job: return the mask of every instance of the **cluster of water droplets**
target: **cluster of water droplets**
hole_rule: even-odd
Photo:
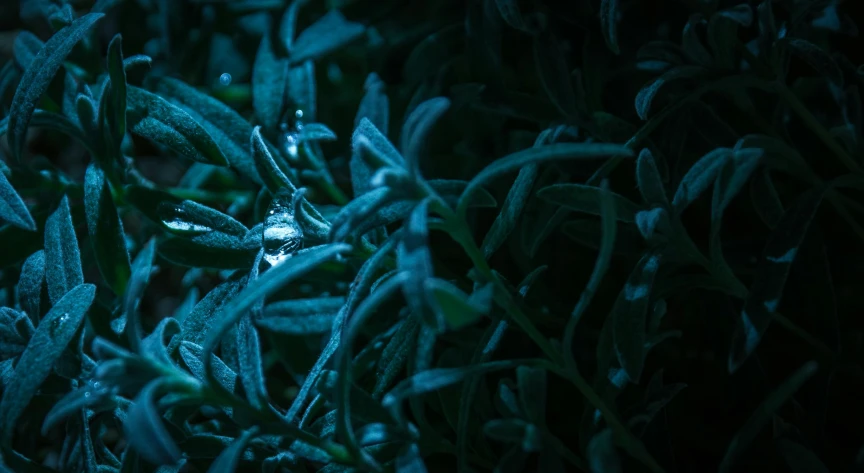
[[[302,119],[304,115],[303,111],[298,109],[294,114],[294,122],[292,126],[287,123],[281,123],[280,128],[282,135],[282,146],[287,155],[292,158],[297,158],[298,154],[298,146],[300,142],[299,136],[303,129],[304,125],[301,119]]]
[[[302,248],[304,236],[302,226],[296,221],[292,195],[288,189],[282,189],[274,197],[268,209],[264,220],[263,241],[264,254],[262,258],[274,267],[286,260]]]

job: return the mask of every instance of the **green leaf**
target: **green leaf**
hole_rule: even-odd
[[[542,426],[546,424],[545,420],[546,414],[546,392],[547,388],[546,375],[546,371],[540,368],[524,366],[521,366],[516,369],[519,392],[519,400],[522,411],[529,421],[537,425]]]
[[[458,207],[459,213],[464,214],[468,204],[468,200],[476,189],[488,181],[529,164],[557,160],[573,159],[586,160],[592,160],[618,156],[632,156],[632,151],[625,146],[597,143],[560,143],[525,149],[509,155],[495,161],[481,171],[471,180],[460,198]]]
[[[286,317],[272,316],[266,316],[255,320],[255,323],[258,327],[268,331],[282,334],[298,336],[317,335],[328,333],[332,329],[334,321],[336,317],[335,313],[319,313],[317,314],[295,315]]]
[[[120,147],[126,132],[127,87],[126,80],[126,73],[123,61],[122,46],[122,36],[118,33],[112,40],[108,48],[108,71],[110,83],[104,87],[110,87],[105,114],[109,141],[117,158],[121,154]]]
[[[775,44],[786,46],[793,54],[797,56],[813,68],[817,72],[825,77],[836,85],[842,87],[844,83],[842,70],[828,53],[818,46],[802,38],[784,38]]]
[[[715,180],[727,162],[732,159],[733,154],[733,150],[728,148],[717,148],[707,153],[694,164],[683,177],[675,194],[672,203],[675,210],[680,213],[703,193]]]
[[[386,136],[389,128],[389,99],[384,91],[385,85],[378,75],[372,71],[367,77],[364,86],[365,93],[360,103],[354,123],[355,129],[359,127],[363,118],[366,118],[382,135]]]
[[[46,263],[47,270],[46,275],[49,296],[53,304],[59,301],[68,291],[84,283],[84,279],[80,255],[67,196],[64,196],[58,207],[48,218],[45,225],[45,234],[44,239]]]
[[[512,369],[525,362],[518,360],[507,360],[505,361],[496,361],[455,368],[438,368],[422,371],[402,381],[384,396],[383,401],[384,407],[395,408],[403,400],[429,392],[438,390],[459,382],[470,376],[508,369]]]
[[[504,242],[516,226],[519,218],[528,200],[539,170],[539,166],[535,164],[530,164],[521,169],[503,204],[502,208],[483,240],[481,248],[485,258],[489,259],[492,255]]]
[[[627,282],[618,297],[612,309],[614,346],[618,361],[632,383],[638,383],[643,369],[646,355],[647,329],[647,318],[651,292],[655,278],[660,266],[660,255],[650,252],[645,254],[630,275]]]
[[[818,363],[811,361],[806,363],[770,393],[748,419],[732,440],[718,469],[719,473],[727,473],[731,470],[736,460],[743,454],[763,428],[773,417],[775,412],[784,405],[795,392],[810,378],[818,371]]]
[[[385,389],[389,388],[391,383],[399,376],[406,365],[410,354],[414,351],[414,345],[421,320],[419,316],[413,315],[404,319],[400,324],[395,334],[390,339],[377,362],[376,381],[372,394],[373,398],[378,399],[384,394]]]
[[[668,208],[669,204],[660,174],[658,170],[653,156],[649,149],[646,148],[641,151],[637,160],[637,168],[636,173],[637,181],[637,185],[644,200],[649,206],[660,206],[664,208]]]
[[[691,15],[683,30],[682,37],[682,47],[685,54],[691,61],[702,66],[711,66],[713,62],[713,58],[701,40],[697,27],[703,26],[706,22],[703,16],[698,13]]]
[[[131,272],[129,255],[127,250],[123,226],[116,209],[109,184],[103,172],[95,164],[91,164],[87,169],[85,176],[85,208],[90,239],[98,267],[103,277],[115,294],[120,295],[124,293]]]
[[[591,473],[621,473],[621,463],[615,447],[613,430],[606,428],[593,436],[589,442],[587,454]]]
[[[151,78],[146,82],[149,87],[193,117],[200,125],[206,129],[226,157],[231,166],[246,177],[257,183],[262,183],[261,178],[250,153],[249,144],[249,138],[252,134],[252,126],[239,114],[234,110],[216,99],[177,79],[166,77]]]
[[[17,421],[44,380],[49,376],[55,364],[60,358],[78,331],[90,306],[95,298],[96,287],[90,284],[80,284],[67,292],[54,305],[41,321],[17,363],[14,376],[15,382],[5,386],[0,405],[0,430],[4,447],[11,447],[11,438]]]
[[[451,283],[437,278],[430,278],[425,281],[424,285],[426,296],[432,303],[432,307],[437,313],[440,320],[444,320],[451,329],[457,330],[473,323],[483,316],[482,309],[472,304],[467,295]]]
[[[272,50],[270,37],[264,36],[261,41],[254,63],[252,77],[252,101],[256,116],[262,125],[267,129],[275,129],[279,123],[283,105],[285,101],[285,94],[287,83],[288,60],[277,58]]]
[[[26,133],[38,101],[42,95],[47,89],[54,75],[72,49],[104,14],[96,13],[90,13],[75,20],[68,26],[60,30],[46,42],[25,72],[18,86],[10,108],[9,121],[8,127],[11,131],[7,137],[9,146],[15,159],[19,161],[23,150]]]
[[[245,431],[225,449],[219,455],[210,466],[207,473],[235,473],[245,450],[250,443],[258,433],[258,427],[253,427]]]
[[[740,316],[739,322],[732,339],[728,365],[730,372],[735,372],[755,350],[769,326],[779,305],[787,279],[798,249],[801,245],[827,191],[827,187],[820,187],[807,192],[803,195],[786,211],[769,238],[763,251],[763,256],[757,268]]]
[[[138,309],[153,270],[153,263],[155,252],[155,239],[150,239],[139,251],[132,263],[129,282],[123,296],[123,303],[122,307],[125,324],[122,328],[126,333],[132,352],[138,352],[143,336],[143,330]]]
[[[238,355],[238,364],[241,381],[250,404],[259,411],[264,409],[269,404],[265,381],[261,354],[260,339],[249,315],[241,318],[236,329],[236,343]],[[250,277],[250,283],[255,283]]]
[[[0,222],[6,222],[19,228],[30,231],[36,231],[36,224],[26,205],[9,182],[3,172],[0,172]]]
[[[157,95],[130,85],[127,89],[127,120],[131,132],[166,147],[184,158],[199,162],[221,166],[227,166],[228,162],[222,151],[208,132],[186,112]]]
[[[705,75],[706,69],[700,66],[692,66],[687,65],[676,67],[666,72],[642,88],[637,95],[635,101],[635,106],[638,116],[643,120],[648,120],[653,103],[658,94],[666,87],[669,82],[687,79],[693,79]]]
[[[747,28],[752,24],[754,15],[751,7],[745,3],[733,7],[715,12],[709,20],[707,38],[714,55],[716,66],[728,70],[737,70],[736,58],[735,54],[738,41],[738,30],[739,26]]]
[[[250,144],[251,154],[256,171],[269,191],[274,194],[278,192],[281,188],[285,187],[293,191],[297,188],[277,164],[261,134],[261,126],[256,126],[252,131],[250,135]]]
[[[201,357],[203,353],[203,348],[195,343],[188,341],[183,341],[178,350],[183,361],[195,377],[203,382],[207,382],[207,376]],[[211,359],[211,371],[217,382],[227,392],[232,394],[235,390],[235,386],[239,386],[237,374],[220,359],[214,355]]]
[[[248,245],[235,238],[219,233],[210,238],[198,242],[182,237],[172,237],[160,242],[158,252],[160,256],[173,263],[181,266],[199,268],[228,269],[249,269],[254,261],[260,246],[260,241],[257,242],[258,247]]]
[[[20,307],[29,315],[34,324],[37,323],[41,316],[40,303],[41,305],[41,295],[45,280],[46,266],[45,250],[39,250],[28,257],[23,264],[17,288]]]
[[[425,146],[433,126],[446,112],[450,106],[449,98],[437,97],[425,101],[417,106],[406,119],[401,132],[401,148],[411,177],[419,176],[421,152]]]
[[[222,337],[257,301],[264,299],[289,283],[326,262],[351,249],[349,245],[336,243],[318,246],[297,254],[278,265],[271,268],[244,289],[226,305],[222,308],[220,317],[214,321],[208,333],[204,346],[205,366],[208,366],[210,357]]]
[[[601,0],[600,9],[600,16],[601,28],[603,32],[604,39],[608,48],[616,55],[620,54],[618,42],[618,24],[620,12],[619,0]]]
[[[181,452],[165,427],[156,406],[154,396],[168,384],[160,378],[151,382],[139,392],[123,424],[125,436],[130,446],[136,450],[141,457],[156,465],[175,465],[181,458]]]
[[[367,193],[372,189],[370,182],[375,170],[379,167],[388,167],[399,168],[404,161],[401,155],[381,131],[368,118],[362,117],[359,122],[352,137],[352,154],[350,162],[352,185],[355,197]],[[376,166],[369,164],[372,158],[380,164]]]
[[[443,321],[438,315],[430,310],[424,282],[433,276],[431,253],[428,244],[428,200],[423,200],[415,206],[404,225],[402,237],[399,242],[397,253],[397,268],[408,275],[402,287],[404,295],[410,308],[424,320],[431,327],[441,327]]]
[[[302,31],[292,45],[290,52],[290,60],[293,65],[308,60],[316,60],[351,43],[361,37],[365,32],[365,25],[348,21],[338,10],[330,10],[309,27]]]
[[[537,196],[549,202],[565,207],[569,210],[596,215],[601,215],[601,197],[604,191],[598,187],[579,184],[556,184],[542,188],[537,192]],[[611,196],[614,204],[617,219],[624,222],[634,222],[636,214],[640,209],[638,205],[620,195],[607,191]]]

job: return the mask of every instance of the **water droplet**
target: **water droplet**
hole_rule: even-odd
[[[232,80],[232,76],[228,73],[224,73],[219,77],[219,81],[221,85],[226,86],[230,85],[230,84]]]
[[[53,337],[56,333],[70,318],[69,313],[65,313],[59,317],[54,319],[51,326],[51,333]]]
[[[278,265],[302,248],[303,240],[303,229],[295,219],[290,190],[283,189],[274,196],[264,222],[263,240],[264,254],[263,258],[272,266]]]
[[[302,110],[299,109],[295,111],[295,117],[298,119],[302,118],[304,114]]]
[[[175,232],[197,234],[204,233],[212,231],[212,228],[200,223],[194,222],[192,218],[183,207],[162,201],[157,208],[157,213],[162,220],[164,225]]]
[[[290,132],[283,135],[284,145],[284,149],[290,158],[297,158],[298,154],[298,138],[297,134],[293,132]]]
[[[85,392],[84,395],[85,397],[89,397],[91,396],[91,392]]]
[[[99,383],[98,381],[93,383],[93,387],[96,389],[99,389],[100,387],[100,381]]]

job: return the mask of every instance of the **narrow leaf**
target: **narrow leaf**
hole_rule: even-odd
[[[651,292],[654,280],[660,266],[660,258],[658,254],[648,252],[640,261],[634,269],[612,309],[614,345],[618,361],[626,372],[630,380],[635,383],[639,381],[645,361],[647,336],[647,317]]]
[[[7,179],[4,173],[0,171],[0,222],[6,222],[19,228],[30,231],[36,231],[36,224],[31,215],[26,205]]]
[[[788,276],[798,250],[803,241],[824,197],[828,187],[820,187],[812,190],[801,196],[793,206],[786,211],[767,242],[744,304],[739,323],[733,336],[729,359],[729,370],[734,373],[755,350],[768,327],[779,305]]]
[[[71,289],[84,283],[84,279],[79,248],[76,237],[69,205],[68,198],[64,196],[58,207],[48,218],[45,225],[45,235],[44,239],[46,264],[49,269],[46,273],[49,296],[53,304],[59,301]]]
[[[771,420],[777,410],[782,407],[799,388],[818,371],[818,365],[815,361],[806,363],[770,393],[749,418],[732,440],[718,469],[719,473],[728,473],[732,468],[735,462],[746,450],[760,432],[765,424]]]
[[[17,363],[14,376],[15,382],[5,386],[0,405],[0,431],[2,443],[5,447],[10,447],[11,437],[17,421],[42,383],[52,371],[54,366],[78,331],[90,306],[95,298],[96,288],[90,284],[81,284],[72,289],[56,302],[40,323]]]
[[[181,452],[163,424],[162,418],[157,409],[154,397],[164,386],[164,381],[158,379],[151,382],[138,393],[123,425],[126,440],[146,460],[156,465],[175,465],[181,458]]]
[[[555,184],[541,189],[537,192],[537,196],[547,201],[567,208],[568,210],[582,212],[594,215],[601,215],[601,197],[604,191],[599,187],[577,184]],[[636,214],[640,209],[638,205],[620,195],[605,190],[610,195],[615,207],[616,219],[625,222],[634,222]]]
[[[560,143],[522,150],[504,157],[495,161],[481,171],[471,180],[460,198],[458,208],[460,213],[464,214],[468,204],[468,200],[476,189],[488,181],[529,164],[557,160],[571,159],[590,160],[609,158],[615,156],[632,156],[632,151],[625,146],[596,143]]]
[[[7,137],[9,146],[15,159],[19,161],[23,148],[27,129],[39,99],[47,89],[54,75],[72,49],[85,35],[96,22],[105,15],[100,13],[90,13],[79,18],[59,31],[47,41],[28,67],[20,81],[11,105],[8,126],[11,131]]]
[[[300,34],[294,42],[291,48],[290,60],[294,65],[309,59],[315,60],[343,47],[362,36],[365,31],[365,25],[348,21],[339,11],[334,9],[328,12]]]
[[[117,212],[109,184],[105,178],[103,171],[91,163],[85,174],[85,208],[90,239],[98,267],[104,279],[117,295],[123,295],[131,273],[130,262],[122,223]]]

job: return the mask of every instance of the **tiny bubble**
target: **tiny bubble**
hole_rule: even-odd
[[[299,119],[300,118],[302,118],[304,114],[302,110],[298,109],[295,113],[295,117]]]
[[[219,77],[219,81],[221,85],[225,86],[230,85],[230,84],[232,80],[232,76],[228,73],[224,73]]]
[[[84,395],[86,397],[90,397],[91,395],[91,393],[89,392],[85,392]]]

